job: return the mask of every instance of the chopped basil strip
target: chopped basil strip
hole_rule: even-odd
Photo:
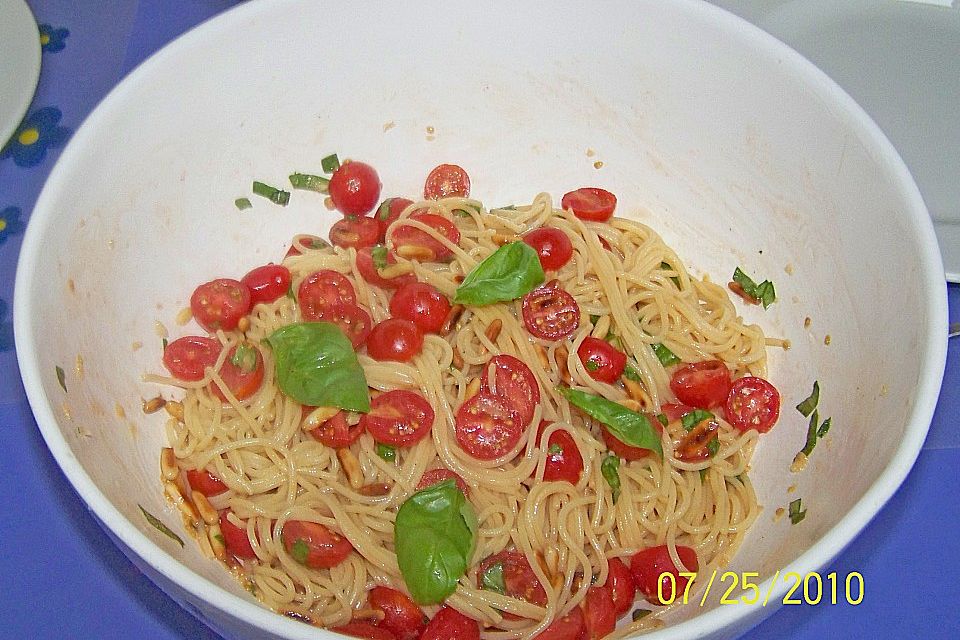
[[[655,416],[658,421],[661,425],[665,427],[669,424],[669,420],[667,416],[663,413],[660,413]]]
[[[65,372],[63,368],[59,366],[55,366],[56,375],[57,379],[62,389],[66,392],[67,390],[65,379]]]
[[[612,497],[615,505],[621,493],[621,483],[619,475],[620,458],[613,453],[604,458],[601,464],[601,474],[611,488],[612,492]]]
[[[699,474],[701,483],[703,483],[705,480],[708,470],[708,468],[703,468],[699,470]]]
[[[625,367],[622,375],[627,378],[635,382],[642,383],[643,381],[637,369],[633,365],[628,362]]]
[[[299,538],[294,541],[291,547],[290,555],[298,562],[301,564],[306,564],[310,549],[307,543],[303,539]]]
[[[379,271],[386,268],[388,264],[388,250],[386,246],[382,245],[377,245],[371,249],[371,256],[375,269]]]
[[[828,417],[820,426],[817,432],[818,439],[824,437],[829,431],[831,424],[831,418]]]
[[[290,197],[290,193],[279,189],[258,181],[254,181],[252,187],[253,192],[257,195],[264,197],[270,200],[274,203],[283,206],[287,205]]]
[[[376,443],[376,452],[379,457],[386,461],[391,462],[396,460],[396,448],[390,445],[380,443]]]
[[[807,456],[811,454],[817,442],[817,427],[819,419],[819,415],[817,410],[814,410],[810,416],[809,421],[805,445],[801,451]]]
[[[168,340],[167,338],[163,338],[162,341],[162,350],[163,348],[164,352],[168,345]]]
[[[292,187],[296,189],[309,190],[324,194],[328,194],[329,179],[317,175],[298,173],[294,173],[288,177]]]
[[[246,343],[239,343],[231,358],[231,365],[239,368],[242,372],[247,373],[251,372],[256,368],[257,360],[257,352],[255,347]]]
[[[478,306],[514,300],[526,294],[544,282],[545,276],[536,250],[523,242],[512,242],[502,246],[478,264],[466,277],[455,292],[454,303]]]
[[[498,593],[502,595],[506,593],[506,588],[504,576],[504,570],[502,562],[496,562],[487,568],[481,575],[481,588]]]
[[[660,362],[664,366],[668,366],[680,363],[681,359],[674,354],[670,349],[661,343],[651,345],[654,352]]]
[[[592,360],[588,360],[585,364],[585,368],[589,371],[596,371],[600,368],[600,364]]]
[[[720,443],[719,438],[716,436],[707,443],[707,448],[708,452],[711,457],[715,456],[718,452],[720,448]]]
[[[141,512],[149,524],[156,528],[156,529],[176,542],[182,547],[184,547],[184,541],[166,525],[156,517],[147,511],[143,506],[138,504]]]
[[[679,277],[673,275],[670,279],[675,285],[679,290],[681,286]],[[660,268],[666,270],[675,270],[669,263],[665,262],[661,262]]]
[[[804,417],[809,417],[816,408],[818,406],[820,390],[818,381],[814,381],[813,385],[813,389],[810,395],[796,406],[796,408]]]
[[[238,210],[244,210],[248,209],[252,207],[252,203],[249,199],[245,197],[235,199],[235,205]]]
[[[660,436],[645,415],[630,410],[605,398],[567,387],[558,387],[557,391],[571,403],[582,410],[594,419],[604,424],[612,435],[625,444],[654,451],[660,458],[664,457]]]
[[[563,449],[558,443],[549,444],[548,451],[551,455],[559,455],[563,453]]]
[[[690,431],[697,425],[706,420],[712,419],[715,417],[713,413],[702,409],[694,409],[681,417],[681,423],[686,431]]]
[[[652,613],[652,610],[639,608],[634,610],[631,616],[633,622],[635,622],[639,620]]]
[[[764,309],[768,308],[776,299],[775,289],[773,284],[770,280],[765,280],[758,285],[737,266],[732,278],[743,290],[745,294],[762,303]]]
[[[802,499],[799,498],[789,503],[789,517],[793,525],[797,524],[805,518],[806,513],[806,509],[802,509]]]
[[[591,314],[589,318],[591,325],[596,325],[596,324],[599,320],[600,316]]]
[[[340,162],[336,153],[335,153],[325,157],[321,161],[321,167],[325,173],[331,174],[337,171],[340,166]]]

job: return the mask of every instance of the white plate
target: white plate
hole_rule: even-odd
[[[0,0],[0,148],[4,145],[20,123],[28,108],[36,89],[40,71],[41,47],[37,25],[29,8],[24,0]]]

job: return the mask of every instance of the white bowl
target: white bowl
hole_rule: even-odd
[[[290,171],[311,169],[330,151],[366,160],[379,168],[387,193],[416,194],[429,167],[448,160],[469,168],[474,194],[490,203],[525,201],[542,189],[558,196],[570,188],[598,182],[618,194],[621,213],[651,224],[698,270],[724,280],[740,264],[775,281],[780,300],[767,311],[748,309],[748,318],[791,340],[791,350],[771,352],[771,376],[784,392],[784,417],[755,453],[753,478],[765,509],[729,570],[760,572],[765,593],[776,571],[806,573],[824,566],[855,536],[900,485],[921,447],[937,398],[945,360],[946,296],[935,236],[918,190],[895,151],[861,109],[813,66],[761,31],[710,5],[682,1],[612,2],[587,10],[582,3],[459,2],[354,4],[289,0],[244,4],[187,34],[146,62],[108,96],[73,137],[40,196],[24,241],[16,283],[15,331],[26,391],[49,448],[84,501],[159,584],[230,635],[264,638],[334,637],[263,609],[217,564],[207,560],[189,543],[182,549],[145,521],[138,504],[173,525],[179,520],[161,495],[156,457],[164,441],[159,417],[140,413],[140,398],[156,395],[140,374],[158,369],[161,345],[154,323],[170,326],[197,282],[276,258],[295,232],[324,232],[333,219],[314,198],[294,197],[286,209],[261,204],[241,214],[233,204],[254,179],[283,184]],[[743,631],[776,608],[788,585],[776,579],[767,606],[691,606],[655,637],[726,637]],[[832,416],[834,428],[801,474],[787,470],[804,437],[807,422],[791,407],[808,394],[813,380],[820,380],[822,414]],[[801,496],[808,516],[796,527],[773,512]],[[57,366],[66,370],[66,394],[57,381]]]

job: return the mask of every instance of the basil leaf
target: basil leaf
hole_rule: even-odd
[[[139,508],[146,521],[162,533],[176,542],[182,547],[184,547],[184,541],[165,524],[158,518],[146,510],[143,506],[138,504]]]
[[[337,171],[340,166],[340,162],[336,153],[324,157],[321,161],[321,167],[325,173],[331,174]]]
[[[306,564],[310,549],[307,543],[303,539],[299,538],[292,543],[290,554],[295,560],[301,564]]]
[[[830,428],[831,424],[831,418],[828,417],[821,425],[817,432],[818,439],[824,437],[828,432]]]
[[[55,369],[56,376],[59,384],[65,393],[67,390],[65,372],[61,366],[57,365]]]
[[[814,449],[818,438],[817,433],[818,429],[817,426],[819,419],[819,415],[817,410],[814,410],[810,416],[807,433],[805,445],[801,451],[807,456],[809,457]]]
[[[328,194],[329,179],[316,175],[297,172],[289,176],[289,180],[293,188],[314,191],[319,193]]]
[[[601,397],[567,387],[556,388],[570,403],[584,411],[591,417],[607,426],[612,435],[625,444],[655,451],[662,459],[663,453],[660,436],[645,415],[630,410],[619,404]]]
[[[497,562],[486,569],[481,576],[481,588],[501,594],[506,594],[506,589],[504,575],[504,571],[502,562]]]
[[[467,570],[476,545],[477,519],[472,507],[453,479],[448,479],[415,493],[402,504],[395,519],[394,541],[398,564],[406,585],[414,601],[421,605],[438,604],[453,593],[460,578]]]
[[[680,363],[681,359],[674,354],[670,349],[661,343],[651,345],[651,346],[660,363],[664,366],[668,366]]]
[[[639,608],[632,612],[631,619],[635,622],[652,613],[652,610]]]
[[[524,242],[513,242],[502,246],[476,266],[457,289],[453,303],[481,306],[517,299],[544,282],[545,276],[536,251]]]
[[[621,483],[619,475],[620,458],[616,455],[610,454],[601,462],[601,474],[612,490],[613,500],[615,505],[621,492]]]
[[[670,279],[675,285],[679,290],[681,287],[681,285],[679,277],[673,275]],[[666,270],[675,270],[669,263],[665,262],[661,262],[660,268]]]
[[[385,461],[392,462],[396,460],[396,448],[390,445],[380,443],[376,443],[376,454]]]
[[[806,509],[802,509],[802,499],[799,498],[789,503],[789,517],[792,524],[797,524],[805,518],[806,513]]]
[[[313,406],[334,406],[357,412],[368,412],[370,407],[369,394],[366,379],[350,341],[338,326],[323,322],[306,322],[287,325],[273,332],[265,341],[273,349],[277,382],[283,392],[302,404]]]
[[[720,443],[719,438],[716,436],[707,443],[707,448],[708,452],[711,457],[715,456],[718,452],[720,448]]]
[[[749,296],[762,303],[764,309],[768,308],[776,299],[775,289],[773,284],[770,280],[765,280],[758,285],[738,267],[734,271],[732,279],[741,286],[744,292]]]
[[[250,200],[246,197],[243,197],[235,199],[235,205],[237,209],[242,211],[250,208],[253,206]]]
[[[695,409],[681,416],[681,423],[686,431],[691,431],[697,424],[715,417],[713,413],[702,409]]]
[[[386,268],[388,264],[388,251],[386,246],[382,245],[376,245],[371,251],[371,257],[376,270],[379,271]]]
[[[624,369],[623,376],[635,382],[644,383],[637,369],[628,361]]]
[[[796,408],[804,417],[809,417],[818,404],[819,400],[819,394],[820,390],[818,381],[813,382],[813,388],[811,394],[797,405]]]
[[[234,353],[231,358],[231,364],[239,369],[244,373],[250,373],[256,368],[257,360],[257,353],[254,346],[245,343],[238,344]]]

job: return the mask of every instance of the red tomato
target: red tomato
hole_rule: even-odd
[[[323,308],[336,306],[338,304],[356,304],[356,294],[353,286],[347,277],[336,271],[325,269],[311,274],[301,281],[298,288],[297,297],[300,307],[302,318],[306,321],[318,321]]]
[[[351,543],[343,536],[318,523],[295,520],[290,520],[284,524],[281,537],[286,550],[294,559],[308,567],[315,569],[324,569],[333,567],[344,561],[353,549]]]
[[[544,270],[558,270],[568,262],[572,256],[573,250],[572,244],[567,234],[557,228],[549,227],[543,227],[529,231],[521,239],[537,251],[541,265]]]
[[[482,586],[482,576],[491,568],[498,563],[502,566],[505,591],[505,595],[524,600],[533,604],[544,606],[547,602],[547,594],[523,553],[516,551],[504,550],[483,560],[478,567],[478,580]]]
[[[240,401],[247,399],[260,389],[264,375],[264,365],[261,352],[257,347],[249,343],[239,343],[231,349],[218,373],[232,394]],[[217,384],[211,382],[210,387],[211,392],[223,402],[227,402],[226,396]]]
[[[725,405],[725,414],[728,421],[737,429],[743,432],[754,429],[761,433],[768,432],[776,422],[779,416],[780,406],[780,394],[774,386],[763,378],[752,376],[744,376],[733,382]]]
[[[677,597],[681,597],[689,579],[679,575],[680,571],[672,561],[666,544],[641,550],[633,556],[630,563],[630,567],[637,588],[648,601],[656,605],[663,605],[673,601]],[[677,546],[677,554],[688,572],[696,572],[699,568],[697,556],[694,549],[684,546]],[[671,590],[672,584],[669,578],[660,576],[665,573],[673,573],[677,590],[675,594]],[[660,589],[664,597],[661,601],[658,592],[658,584],[662,584]]]
[[[608,576],[604,586],[609,589],[613,604],[615,617],[619,618],[626,614],[632,606],[636,596],[636,584],[630,570],[623,561],[618,558],[608,560]]]
[[[528,331],[535,336],[547,340],[555,341],[568,336],[574,332],[580,323],[580,310],[574,298],[559,286],[559,281],[553,280],[524,295],[522,303],[522,313],[524,324]]]
[[[489,460],[503,456],[514,448],[522,436],[524,426],[521,416],[512,404],[504,398],[485,392],[481,392],[464,401],[456,413],[455,428],[457,442],[466,453],[479,460]]]
[[[221,342],[212,338],[196,336],[184,336],[173,341],[164,348],[163,357],[163,363],[173,376],[180,380],[187,381],[197,381],[203,379],[205,368],[214,366],[222,348]]]
[[[396,635],[386,629],[378,627],[372,624],[361,621],[352,621],[344,625],[329,629],[334,632],[353,637],[369,640],[398,640]]]
[[[338,304],[331,307],[321,307],[314,320],[336,324],[351,342],[352,346],[357,349],[368,339],[373,325],[372,321],[368,313],[361,307],[355,304]]]
[[[449,300],[435,287],[426,283],[413,282],[398,289],[389,302],[390,313],[395,317],[402,318],[412,321],[425,333],[439,333],[451,308]]]
[[[239,560],[250,559],[255,559],[256,555],[250,542],[246,529],[235,526],[227,517],[230,512],[228,508],[219,513],[219,524],[227,554]]]
[[[575,216],[584,220],[602,222],[608,220],[614,212],[617,202],[615,195],[603,189],[595,187],[585,187],[567,193],[562,198],[561,205],[564,210],[572,210]]]
[[[376,586],[369,592],[368,597],[370,606],[383,612],[385,617],[376,625],[391,632],[400,640],[417,640],[425,627],[425,616],[421,609],[405,594],[397,590],[383,586]]]
[[[666,417],[669,423],[670,422],[681,419],[686,414],[694,410],[694,408],[686,405],[674,403],[667,403],[662,405],[661,406],[661,411]]]
[[[424,261],[431,261],[440,262],[448,259],[452,254],[451,250],[426,232],[408,225],[402,221],[394,227],[391,233],[391,238],[398,255],[411,257]],[[456,226],[449,220],[439,215],[427,213],[414,213],[405,220],[414,220],[429,226],[440,235],[454,244],[459,244],[460,234]]]
[[[425,181],[424,194],[425,199],[438,199],[448,197],[468,197],[470,190],[470,178],[464,169],[457,165],[449,164],[441,164],[432,170]]]
[[[304,234],[295,237],[293,242],[287,252],[285,258],[304,254],[301,248],[308,250],[317,250],[329,247],[329,244],[324,240],[316,236]]]
[[[580,606],[575,606],[564,616],[554,620],[551,624],[534,638],[534,640],[582,640],[586,631],[585,622],[582,610]]]
[[[639,460],[648,457],[652,452],[648,449],[632,446],[624,443],[602,426],[601,429],[604,441],[610,451],[619,457],[629,461]],[[662,424],[654,417],[648,414],[644,414],[657,431],[662,434],[663,428]]]
[[[573,437],[566,430],[558,429],[549,438],[547,445],[547,451],[546,462],[543,479],[547,481],[567,481],[575,485],[580,479],[583,469],[583,461],[582,456]],[[551,423],[542,420],[539,429],[538,442],[543,432]]]
[[[343,248],[353,248],[358,249],[375,245],[379,239],[380,233],[380,225],[375,219],[363,216],[349,216],[334,223],[330,229],[329,236],[332,244]]]
[[[361,418],[361,423],[368,431],[375,441],[394,446],[408,446],[424,438],[430,433],[435,417],[434,411],[424,397],[412,391],[404,390],[393,390],[379,395],[371,401],[370,411]]]
[[[415,275],[411,273],[402,275],[392,278],[383,278],[376,267],[372,255],[372,247],[364,247],[358,251],[356,259],[356,267],[363,279],[370,284],[385,289],[393,289],[401,287],[406,284],[417,281]],[[396,257],[392,251],[386,250],[386,265],[391,265],[396,264]]]
[[[345,215],[362,215],[371,211],[378,201],[382,187],[378,174],[374,168],[363,162],[351,161],[343,164],[334,172],[330,179],[328,190],[330,196],[336,209]]]
[[[191,469],[186,472],[187,480],[192,490],[200,493],[208,497],[218,495],[227,491],[228,487],[215,475],[204,469]]]
[[[423,344],[423,334],[420,328],[412,321],[401,318],[389,318],[373,327],[367,340],[367,352],[373,359],[381,361],[397,361],[404,362],[408,361],[420,352]]]
[[[508,400],[520,415],[523,426],[528,425],[533,417],[535,409],[540,400],[540,393],[538,384],[534,375],[527,365],[517,358],[506,354],[501,354],[490,359],[486,365],[481,376],[481,391],[493,393],[490,383],[490,367],[494,368],[494,384],[496,388],[496,395]]]
[[[448,606],[443,606],[430,621],[419,640],[480,640],[479,622]]]
[[[273,302],[287,293],[291,283],[291,275],[288,269],[282,265],[268,264],[253,269],[240,280],[250,290],[251,305]]]
[[[731,373],[725,364],[718,360],[708,360],[684,365],[678,368],[671,377],[670,387],[680,402],[697,408],[710,409],[721,405],[726,401],[731,387]]]
[[[386,231],[393,222],[398,219],[401,213],[414,202],[406,198],[398,197],[384,199],[373,216],[378,222],[380,226],[380,239],[382,240],[385,236]]]
[[[463,479],[458,474],[451,470],[442,467],[426,471],[422,476],[416,488],[418,491],[434,485],[447,479],[453,478],[458,488],[465,496],[469,496],[469,488]]]
[[[610,591],[606,586],[591,586],[588,590],[584,602],[584,620],[587,633],[586,640],[599,640],[612,632],[615,628],[617,619],[614,605]]]
[[[193,316],[204,329],[212,333],[219,329],[227,331],[235,329],[240,319],[250,311],[251,305],[251,297],[249,289],[242,283],[234,279],[221,278],[202,284],[192,294],[190,304]]]
[[[579,357],[590,376],[596,380],[612,384],[619,379],[625,368],[627,359],[625,354],[618,350],[605,340],[588,336],[581,343],[577,351]]]
[[[337,449],[351,446],[360,436],[364,429],[362,421],[352,427],[347,423],[347,411],[341,411],[309,432],[312,436],[326,446]]]

